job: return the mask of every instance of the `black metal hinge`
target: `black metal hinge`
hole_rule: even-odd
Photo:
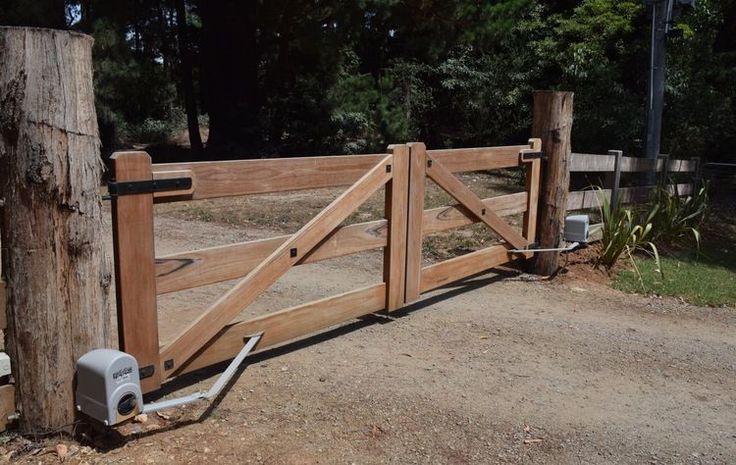
[[[540,151],[538,152],[521,152],[520,155],[520,161],[523,162],[531,161],[537,159],[547,160],[547,156],[544,152]]]
[[[108,182],[108,191],[111,197],[117,196],[137,194],[190,189],[192,185],[192,178],[186,177],[176,178],[152,180],[130,181],[119,181],[121,182],[112,181]]]

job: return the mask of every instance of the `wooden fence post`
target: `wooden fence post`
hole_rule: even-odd
[[[419,299],[421,288],[422,252],[424,207],[426,176],[426,147],[423,142],[409,143],[410,153],[410,168],[408,212],[407,251],[406,280],[405,303],[410,303]]]
[[[702,161],[700,157],[692,157],[691,160],[695,161],[696,167],[693,173],[692,179],[693,187],[693,193],[696,193],[698,188],[702,181]]]
[[[657,163],[656,168],[658,168],[661,160],[662,168],[661,172],[658,178],[658,184],[665,186],[668,182],[669,163],[670,157],[668,154],[660,154],[657,158]]]
[[[149,192],[112,198],[113,234],[119,343],[120,349],[134,356],[139,364],[142,391],[147,392],[160,388],[161,380],[155,278],[155,260],[153,218],[153,194]],[[144,152],[118,152],[112,155],[114,182],[149,180],[153,178],[150,156]]]
[[[405,145],[391,145],[388,151],[394,155],[391,165],[392,178],[386,185],[385,215],[388,221],[388,235],[387,246],[384,251],[384,278],[387,294],[386,309],[390,312],[402,307],[404,303],[406,268],[407,213],[409,170],[409,147]]]
[[[607,155],[612,155],[615,157],[614,162],[614,175],[610,203],[612,209],[617,209],[618,207],[620,188],[621,174],[623,151],[619,150],[609,150]]]
[[[108,294],[111,277],[104,251],[102,212],[99,191],[102,169],[92,79],[92,38],[75,32],[30,28],[0,27],[0,94],[3,100],[0,127],[0,198],[4,199],[0,222],[3,251],[3,275],[6,279],[8,332],[6,341],[16,385],[19,425],[22,431],[44,432],[66,428],[70,430],[75,417],[73,381],[77,359],[89,350],[109,346],[111,316],[108,305]]]
[[[532,137],[541,139],[543,149],[547,157],[542,183],[538,230],[540,248],[558,248],[561,243],[566,213],[570,177],[568,167],[571,150],[570,136],[573,122],[573,92],[535,91],[533,116]],[[559,252],[542,252],[536,254],[533,270],[538,274],[550,275],[556,272],[558,268]]]

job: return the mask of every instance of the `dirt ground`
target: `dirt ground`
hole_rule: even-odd
[[[736,313],[733,308],[699,308],[675,300],[625,295],[585,276],[584,268],[577,267],[563,279],[531,282],[514,270],[497,270],[439,290],[391,318],[371,316],[296,343],[252,356],[231,389],[212,407],[198,405],[149,416],[146,422],[127,425],[119,437],[96,438],[85,445],[57,439],[28,444],[23,454],[12,453],[15,438],[4,444],[0,456],[25,463],[130,463],[375,464],[576,463],[735,463],[736,451]],[[377,282],[381,275],[381,255],[375,251],[295,268],[258,301],[247,314],[267,312]],[[217,224],[168,215],[156,219],[157,249],[159,254],[270,236],[274,230]],[[229,286],[222,284],[165,296],[160,299],[161,341],[171,338]],[[168,398],[208,387],[220,371],[216,369],[178,382],[164,393]]]

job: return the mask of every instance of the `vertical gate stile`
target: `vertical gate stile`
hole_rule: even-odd
[[[526,172],[527,208],[524,214],[522,235],[531,243],[536,242],[536,236],[538,209],[539,195],[541,172],[541,159],[535,159],[527,164]],[[532,151],[537,152],[542,151],[541,140],[536,138],[528,140]],[[527,258],[531,258],[531,254],[527,254]]]
[[[426,147],[424,143],[416,142],[409,144],[410,165],[409,174],[408,203],[407,247],[405,303],[410,303],[418,300],[421,290],[423,224],[426,175]]]
[[[161,388],[161,374],[159,368],[159,346],[155,278],[155,260],[153,218],[153,193],[140,193],[112,197],[112,212],[118,328],[120,349],[134,356],[138,361],[141,372],[141,387],[145,393]],[[153,178],[150,155],[144,152],[119,152],[112,155],[113,173],[116,182],[149,180]]]
[[[409,146],[403,145],[389,145],[389,151],[392,155],[391,172],[392,177],[386,186],[385,213],[388,223],[388,237],[387,246],[384,250],[384,280],[386,284],[386,310],[390,312],[401,308],[404,303],[406,259],[408,185],[409,181]]]

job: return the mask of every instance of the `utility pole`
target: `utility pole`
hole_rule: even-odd
[[[656,159],[660,151],[665,79],[666,53],[666,36],[674,0],[650,0],[645,3],[650,4],[652,9],[651,26],[651,45],[649,69],[647,103],[647,125],[645,158],[650,159]]]
[[[648,82],[647,107],[647,121],[645,158],[656,160],[660,152],[663,108],[664,104],[664,94],[666,71],[666,43],[668,35],[671,31],[673,18],[679,16],[684,8],[694,6],[696,0],[644,0],[645,4],[651,7],[651,44]]]

